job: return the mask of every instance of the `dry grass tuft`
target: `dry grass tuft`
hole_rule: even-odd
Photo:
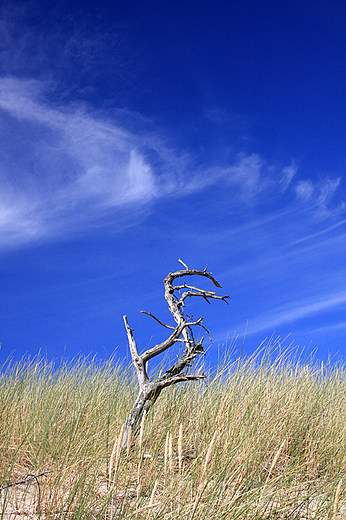
[[[147,416],[143,416],[138,438],[121,454],[122,425],[135,397],[136,389],[129,370],[120,369],[113,362],[98,364],[89,360],[80,360],[56,369],[43,361],[25,362],[3,367],[0,377],[0,450],[0,519],[7,520],[18,518],[103,520],[132,519],[177,519],[188,520],[211,519],[338,520],[346,517],[346,504],[344,488],[346,461],[346,369],[342,366],[300,364],[283,355],[272,358],[265,352],[251,358],[224,365],[211,377],[208,385],[196,384],[167,389]]]

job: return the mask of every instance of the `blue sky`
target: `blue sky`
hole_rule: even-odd
[[[151,311],[164,321],[171,319],[163,295],[163,277],[180,268],[179,257],[192,268],[203,269],[206,265],[223,287],[219,294],[231,294],[228,307],[222,302],[190,301],[187,310],[196,317],[203,316],[214,340],[207,359],[215,361],[218,350],[238,334],[238,349],[247,323],[245,350],[250,353],[271,335],[316,352],[319,359],[346,355],[346,181],[345,170],[346,100],[346,5],[336,0],[202,2],[103,2],[76,2],[2,2],[0,13],[0,278],[0,362],[13,352],[16,360],[26,353],[42,353],[51,359],[82,354],[106,358],[116,350],[119,359],[128,356],[123,314],[127,316],[141,350],[163,340],[166,331],[139,310]]]

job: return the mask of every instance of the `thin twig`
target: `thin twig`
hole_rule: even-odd
[[[42,476],[44,476],[50,473],[53,473],[53,471],[45,471],[47,472],[43,472],[37,475],[32,474],[28,474],[21,480],[13,483],[11,482],[6,485],[2,486],[0,486],[0,490],[3,490],[14,486],[23,484],[27,483],[32,480],[36,480],[38,478]]]
[[[169,325],[165,324],[162,322],[155,316],[151,313],[146,311],[140,311],[140,312],[148,315],[155,319],[155,320],[163,326],[167,328],[172,329],[174,330],[176,327]]]
[[[190,269],[188,267],[179,257],[178,261],[188,270]]]

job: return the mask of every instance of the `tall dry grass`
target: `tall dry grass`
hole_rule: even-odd
[[[242,361],[221,365],[207,383],[188,384],[165,390],[151,411],[143,420],[139,436],[124,454],[120,454],[118,439],[122,425],[136,395],[136,386],[129,369],[121,369],[113,361],[103,364],[84,359],[56,368],[42,360],[3,366],[0,380],[0,518],[85,519],[276,519],[340,519],[346,517],[345,481],[346,465],[346,371],[344,366],[303,364],[287,355],[272,357],[265,351]]]

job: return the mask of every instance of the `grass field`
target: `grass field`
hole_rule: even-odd
[[[303,364],[287,354],[271,356],[266,352],[259,352],[251,358],[223,363],[206,382],[189,383],[164,391],[142,424],[140,434],[122,455],[117,448],[121,428],[136,396],[136,386],[131,369],[122,369],[112,361],[102,364],[83,358],[56,368],[42,360],[26,361],[12,365],[8,362],[2,369],[0,383],[0,518],[67,519],[334,519],[346,518],[346,370],[343,366]]]

